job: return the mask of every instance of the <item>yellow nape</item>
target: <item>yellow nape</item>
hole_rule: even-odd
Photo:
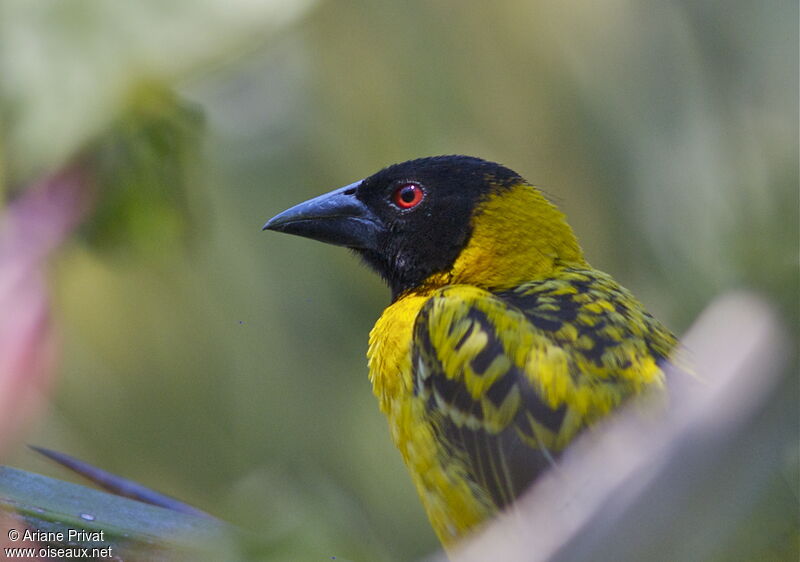
[[[443,281],[449,284],[467,284],[490,289],[508,289],[525,282],[544,277],[560,266],[586,266],[580,246],[563,213],[545,198],[539,190],[530,185],[522,183],[508,189],[500,189],[478,206],[472,220],[473,231],[468,244],[462,251]]]

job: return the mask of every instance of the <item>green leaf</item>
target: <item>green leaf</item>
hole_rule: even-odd
[[[73,531],[73,540],[48,544],[89,548],[111,548],[114,555],[126,560],[237,560],[237,529],[217,519],[181,513],[13,468],[0,466],[0,512],[5,511],[20,519],[20,532],[24,532],[24,527],[43,532],[62,533],[65,538]],[[101,531],[103,540],[98,540]]]

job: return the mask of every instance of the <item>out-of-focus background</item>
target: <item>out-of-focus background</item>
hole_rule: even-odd
[[[425,155],[464,153],[502,162],[545,190],[565,210],[592,264],[612,274],[680,335],[713,296],[734,288],[756,289],[770,299],[798,340],[798,7],[796,2],[620,2],[280,0],[165,0],[129,3],[100,0],[5,0],[0,6],[0,191],[5,215],[0,227],[0,370],[1,462],[62,478],[69,477],[23,448],[25,441],[58,449],[182,499],[265,536],[276,559],[332,556],[358,560],[407,560],[438,548],[370,389],[365,358],[368,331],[390,297],[382,283],[343,249],[259,230],[266,219],[296,202],[367,176],[387,164]],[[787,448],[785,474],[796,499],[795,448]]]

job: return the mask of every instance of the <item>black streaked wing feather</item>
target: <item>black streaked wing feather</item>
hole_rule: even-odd
[[[575,434],[648,384],[661,385],[660,374],[650,372],[651,379],[632,367],[656,369],[666,361],[676,343],[675,338],[647,313],[628,291],[600,272],[580,269],[565,269],[560,278],[525,284],[511,291],[495,294],[472,287],[454,286],[440,290],[428,301],[416,320],[414,339],[415,393],[424,400],[442,446],[442,463],[461,462],[498,508],[507,505],[556,459]],[[556,405],[544,395],[549,384],[550,391],[560,386],[574,389]],[[590,389],[594,402],[588,405],[576,398],[579,388]],[[548,384],[539,378],[547,372]]]
[[[530,415],[553,434],[557,433],[565,415],[565,408],[552,409],[545,404],[520,368],[508,359],[510,349],[519,343],[514,331],[528,329],[522,315],[518,326],[502,333],[489,316],[519,314],[488,293],[479,302],[462,299],[446,293],[431,299],[418,318],[415,330],[415,392],[425,401],[447,458],[453,455],[467,466],[468,470],[479,487],[486,491],[495,505],[501,508],[512,502],[542,470],[550,466],[557,452],[547,450],[547,444],[540,441],[540,447],[530,446],[538,440],[528,420]],[[492,375],[494,379],[477,398],[469,389],[467,379],[475,380]],[[461,365],[455,372],[447,372],[454,365]],[[504,406],[507,410],[503,416],[497,414]],[[506,367],[498,372],[498,363]]]

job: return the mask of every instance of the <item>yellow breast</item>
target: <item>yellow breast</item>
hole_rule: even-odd
[[[433,527],[442,542],[447,544],[484,520],[493,512],[488,503],[479,500],[481,492],[472,488],[460,462],[441,452],[423,402],[413,393],[412,348],[414,321],[430,294],[411,294],[400,299],[386,309],[371,332],[368,354],[370,379],[382,410],[388,419],[392,437],[410,471],[414,483]]]

